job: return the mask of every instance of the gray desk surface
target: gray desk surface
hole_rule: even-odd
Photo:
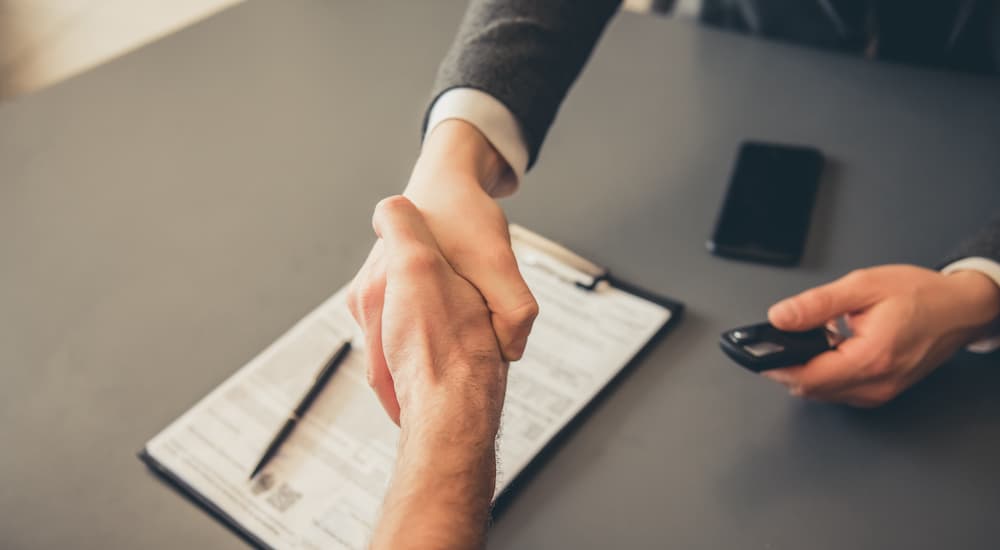
[[[861,266],[886,262],[935,263],[955,241],[985,221],[999,201],[1000,81],[891,67],[691,28],[678,22],[622,14],[614,23],[561,113],[538,167],[507,207],[512,219],[577,249],[639,283],[687,302],[686,320],[612,390],[523,487],[492,526],[491,548],[996,548],[1000,540],[1000,374],[996,358],[962,358],[884,409],[865,412],[801,402],[729,363],[715,348],[719,331],[760,318],[772,300]],[[250,2],[54,88],[0,106],[0,470],[0,548],[240,548],[243,542],[155,479],[134,457],[144,442],[354,274],[372,241],[369,214],[376,200],[401,189],[416,151],[417,129],[433,72],[461,15],[459,2]],[[815,144],[835,160],[821,191],[805,265],[794,271],[721,261],[703,251],[737,144],[748,137]]]

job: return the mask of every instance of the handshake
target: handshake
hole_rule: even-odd
[[[352,284],[349,305],[366,336],[369,352],[368,379],[389,415],[400,425],[425,407],[427,398],[451,402],[447,394],[423,395],[430,381],[444,383],[462,394],[454,398],[492,407],[482,420],[496,421],[503,399],[505,362],[521,358],[538,306],[518,270],[503,212],[489,192],[507,167],[477,129],[457,120],[444,122],[429,136],[404,196],[385,199],[375,211],[375,229],[380,238]],[[803,365],[769,371],[763,375],[788,387],[792,394],[818,400],[867,407],[881,405],[923,377],[965,345],[981,336],[1000,311],[1000,289],[991,279],[976,271],[961,271],[947,275],[915,266],[889,265],[855,271],[840,279],[776,303],[768,312],[769,321],[781,330],[800,331],[818,327],[847,314],[854,337]],[[475,376],[493,378],[456,383],[449,378],[470,375],[461,369],[476,368]]]
[[[476,128],[456,119],[439,124],[427,139],[404,195],[383,199],[376,208],[373,223],[378,240],[350,288],[347,304],[366,337],[368,380],[389,416],[402,427],[397,464],[372,547],[467,547],[481,544],[495,482],[495,441],[504,399],[508,363],[521,357],[539,307],[518,270],[503,211],[491,195],[508,167]],[[768,310],[769,321],[781,330],[800,331],[818,327],[846,314],[854,337],[802,365],[768,371],[762,374],[801,397],[868,408],[883,404],[932,371],[963,346],[982,336],[1000,313],[1000,289],[990,278],[975,270],[946,274],[910,265],[889,265],[855,271],[833,282],[780,301]]]

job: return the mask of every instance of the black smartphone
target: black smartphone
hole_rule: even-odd
[[[815,148],[744,141],[740,148],[725,198],[713,233],[707,244],[709,251],[718,256],[782,265],[795,265],[801,259],[807,235],[811,213],[824,161],[821,152]]]

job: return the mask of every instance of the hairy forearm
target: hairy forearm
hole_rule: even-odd
[[[459,549],[480,548],[484,544],[490,504],[495,481],[495,454],[491,439],[488,449],[464,449],[458,453],[433,451],[423,444],[409,444],[412,450],[402,450],[408,443],[401,443],[401,452],[372,545],[373,549]]]
[[[505,386],[504,368],[487,382],[488,387],[472,381],[436,391],[417,390],[413,392],[413,406],[400,417],[401,431],[396,466],[372,542],[373,549],[456,549],[481,548],[485,542],[486,531],[496,478],[496,440],[501,402],[487,402],[493,395],[502,400],[502,392],[493,388]]]

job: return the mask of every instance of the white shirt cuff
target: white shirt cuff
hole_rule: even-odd
[[[984,257],[968,257],[954,262],[944,267],[941,272],[945,274],[953,273],[959,271],[976,271],[988,277],[996,284],[1000,287],[1000,263]],[[968,350],[977,353],[988,353],[1000,348],[1000,334],[993,336],[981,339],[974,342],[967,347]]]
[[[526,171],[528,160],[528,150],[521,133],[520,125],[507,107],[494,97],[482,91],[471,88],[454,88],[442,94],[435,102],[428,117],[425,136],[429,135],[439,123],[449,119],[458,119],[466,121],[477,128],[504,159],[510,168],[502,177],[490,194],[495,197],[509,196],[515,192]]]

